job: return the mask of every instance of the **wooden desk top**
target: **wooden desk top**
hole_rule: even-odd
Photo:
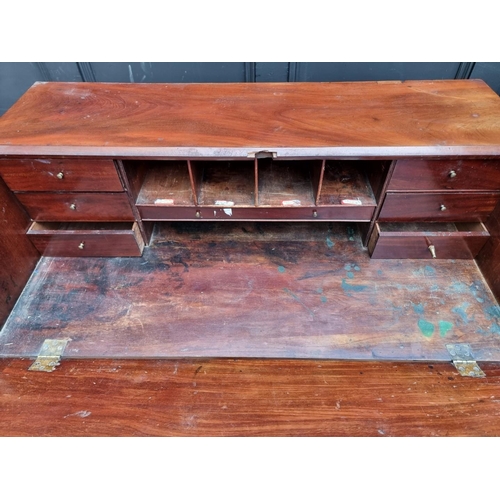
[[[248,153],[269,149],[287,157],[370,157],[500,155],[500,98],[481,80],[331,83],[144,84],[92,83],[36,83],[0,120],[0,155],[73,155],[131,157],[200,157],[247,157]]]

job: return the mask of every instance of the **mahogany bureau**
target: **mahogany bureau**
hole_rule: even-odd
[[[191,356],[451,360],[453,345],[462,344],[476,360],[500,361],[500,103],[500,98],[481,80],[343,83],[172,84],[36,83],[0,120],[0,179],[6,236],[0,243],[3,262],[0,319],[0,356],[37,356],[45,339],[64,339],[64,357],[187,357]]]

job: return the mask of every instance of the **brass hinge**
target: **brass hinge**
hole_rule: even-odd
[[[481,370],[473,356],[471,348],[469,344],[447,344],[446,347],[452,358],[452,362],[458,371],[462,376],[475,377],[486,377],[486,374]]]
[[[37,371],[52,372],[60,363],[61,357],[70,339],[57,340],[55,339],[46,339],[43,343],[38,356],[34,362],[29,368],[30,371]]]

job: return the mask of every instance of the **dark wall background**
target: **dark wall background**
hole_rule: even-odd
[[[200,63],[186,62],[166,63],[130,62],[108,63],[47,62],[43,63],[0,63],[0,116],[36,81],[89,81],[146,83],[159,82],[266,82],[323,81],[403,80],[474,78],[483,79],[500,95],[500,63],[465,62],[419,63],[317,63],[310,62],[242,63]]]

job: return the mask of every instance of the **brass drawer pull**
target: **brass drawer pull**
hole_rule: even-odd
[[[63,172],[59,172],[56,177],[57,177],[57,178],[62,180],[64,178],[64,174]]]
[[[440,207],[440,209],[441,211],[445,211],[447,209],[445,205],[441,204]]]
[[[434,259],[436,258],[436,255],[435,246],[431,244],[431,245],[428,246],[428,248],[431,254]]]
[[[82,250],[84,249],[85,245],[84,241],[83,243],[82,241],[78,246],[79,249]]]
[[[200,218],[201,217],[201,213],[200,211],[196,211],[196,215],[195,213],[196,218]]]
[[[318,214],[316,210],[313,210],[313,217],[316,218],[318,217]]]
[[[70,209],[72,210],[76,210],[76,203],[75,205],[74,203],[70,205]]]
[[[453,178],[457,176],[457,174],[455,170],[451,170],[448,175],[451,178]]]

